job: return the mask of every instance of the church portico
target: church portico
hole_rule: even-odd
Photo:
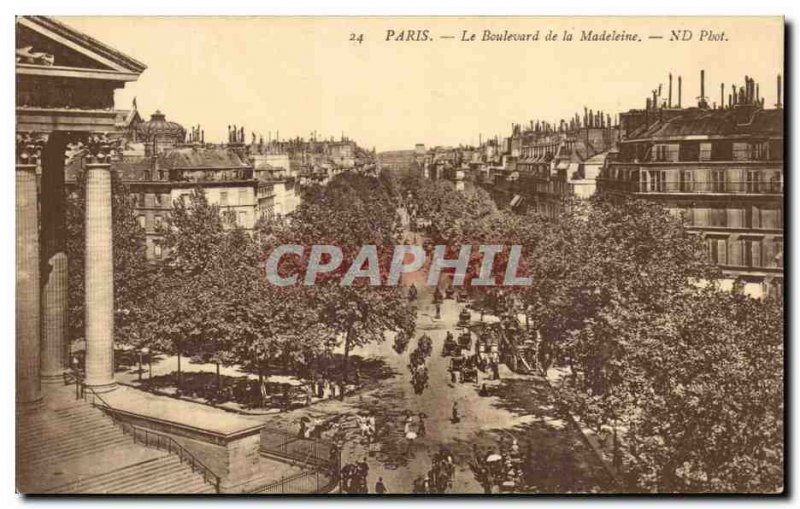
[[[81,153],[86,164],[85,243],[85,337],[86,343],[85,384],[97,392],[114,389],[114,307],[111,187],[111,157],[116,149],[115,130],[114,91],[137,79],[146,66],[52,19],[38,16],[18,17],[16,28],[17,119],[16,197],[17,263],[16,295],[17,401],[24,409],[42,401],[42,383],[62,383],[70,365],[68,323],[68,262],[66,244],[64,168],[67,154]]]

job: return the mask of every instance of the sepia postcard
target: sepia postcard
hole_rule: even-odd
[[[123,17],[23,15],[15,18],[16,200],[16,488],[21,494],[204,494],[297,495],[784,494],[784,124],[784,18],[778,17]]]

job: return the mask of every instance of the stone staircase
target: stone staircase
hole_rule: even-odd
[[[58,488],[53,492],[61,494],[169,494],[214,494],[214,488],[203,480],[202,476],[192,471],[188,466],[181,463],[179,457],[173,454],[166,454],[163,456],[102,474]]]
[[[17,489],[24,493],[106,493],[129,494],[214,493],[214,486],[205,482],[202,475],[193,471],[188,464],[182,464],[177,455],[137,443],[100,410],[83,401],[71,399],[68,394],[54,394],[43,408],[17,415]]]

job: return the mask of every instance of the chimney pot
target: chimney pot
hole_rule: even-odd
[[[672,106],[672,91],[673,77],[671,73],[669,73],[669,78],[668,99],[668,107],[671,108]]]

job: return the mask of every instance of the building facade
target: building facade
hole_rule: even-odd
[[[778,99],[776,108],[766,110],[755,81],[746,76],[744,86],[732,88],[727,105],[711,107],[702,95],[697,107],[681,109],[669,108],[666,115],[649,100],[645,112],[638,110],[625,114],[627,137],[619,143],[619,151],[602,169],[599,181],[600,192],[612,196],[630,196],[660,202],[675,215],[684,217],[690,231],[703,236],[707,246],[709,259],[722,269],[728,285],[738,280],[748,294],[758,297],[783,295],[784,207],[783,183],[784,179],[784,115],[780,99],[780,76],[778,80]]]

